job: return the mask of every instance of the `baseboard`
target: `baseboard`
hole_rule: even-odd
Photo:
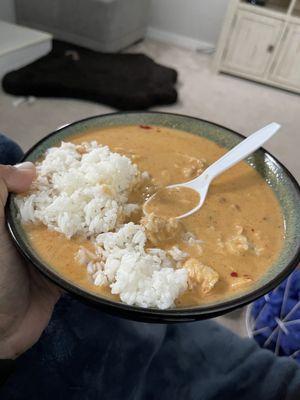
[[[215,45],[201,40],[191,38],[183,35],[179,35],[174,33],[161,30],[152,27],[148,27],[146,35],[147,37],[163,42],[194,50],[201,50],[209,52],[215,50]]]

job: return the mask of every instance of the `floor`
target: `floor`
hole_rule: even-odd
[[[151,40],[146,40],[128,49],[133,52],[142,52],[152,57],[158,62],[177,69],[179,76],[178,86],[179,100],[176,105],[157,108],[160,110],[196,116],[228,127],[241,133],[247,135],[273,120],[283,125],[279,134],[269,143],[265,147],[283,162],[296,177],[300,181],[300,158],[298,154],[300,147],[300,97],[295,94],[251,82],[223,74],[216,74],[212,67],[212,56],[191,51],[174,46],[167,45]],[[102,105],[74,100],[40,99],[30,103],[23,103],[17,106],[15,104],[16,98],[7,95],[0,91],[0,131],[5,133],[20,144],[25,150],[42,137],[60,126],[85,117],[110,112],[111,108]],[[246,335],[245,324],[245,308],[217,319],[222,323],[241,335]]]

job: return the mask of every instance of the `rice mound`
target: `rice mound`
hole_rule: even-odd
[[[92,253],[83,248],[80,249],[77,257],[80,262],[88,267],[95,285],[100,284],[109,283],[113,294],[118,294],[123,302],[132,305],[137,305],[143,307],[156,307],[163,309],[170,307],[181,292],[187,288],[187,271],[184,267],[176,269],[177,263],[163,250],[157,248],[153,248],[145,250],[145,246],[147,238],[143,227],[131,222],[123,225],[117,232],[102,233],[96,237],[95,253]],[[178,248],[176,252],[181,252]]]
[[[42,223],[52,230],[58,231],[69,238],[75,235],[80,235],[87,237],[114,229],[117,224],[119,215],[133,210],[135,206],[126,203],[128,199],[128,194],[130,190],[140,177],[137,167],[127,157],[111,152],[107,146],[100,146],[94,141],[77,146],[71,143],[62,143],[61,146],[48,149],[44,160],[37,164],[37,177],[31,188],[30,193],[26,196],[16,196],[16,202],[23,222]]]
[[[119,295],[121,300],[125,303],[142,307],[155,307],[163,309],[173,306],[176,298],[187,289],[188,271],[181,267],[180,261],[187,255],[175,247],[168,252],[158,248],[146,249],[147,237],[143,226],[130,222],[126,224],[120,223],[122,215],[129,215],[139,207],[137,204],[128,204],[128,196],[131,190],[146,177],[148,173],[141,173],[128,157],[113,152],[106,146],[101,146],[95,141],[78,145],[63,142],[61,146],[48,149],[44,159],[37,164],[37,177],[27,195],[18,195],[15,199],[22,223],[42,223],[50,229],[62,233],[69,239],[76,235],[88,238],[94,243],[95,249],[94,253],[82,247],[74,257],[87,268],[87,272],[96,286],[109,285],[112,293]]]

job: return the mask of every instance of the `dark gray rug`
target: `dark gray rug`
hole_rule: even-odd
[[[108,105],[121,110],[142,110],[157,105],[162,105],[175,103],[177,99],[177,93],[174,87],[177,77],[177,72],[173,69],[165,67],[156,63],[146,55],[140,54],[108,54],[96,52],[61,41],[54,41],[52,51],[46,56],[31,64],[16,71],[8,73],[3,79],[2,84],[4,91],[10,94],[20,96],[53,97],[74,98],[92,101]]]

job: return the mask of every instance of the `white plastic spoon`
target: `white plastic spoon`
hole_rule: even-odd
[[[174,184],[166,187],[166,188],[185,187],[195,190],[199,195],[199,202],[196,207],[181,215],[176,217],[178,219],[189,216],[199,210],[205,201],[209,186],[213,179],[245,158],[262,146],[267,141],[282,127],[277,123],[273,122],[248,137],[207,168],[201,175],[191,181],[178,184]],[[145,214],[147,214],[146,207],[155,197],[156,193],[154,193],[144,204],[143,209]]]

